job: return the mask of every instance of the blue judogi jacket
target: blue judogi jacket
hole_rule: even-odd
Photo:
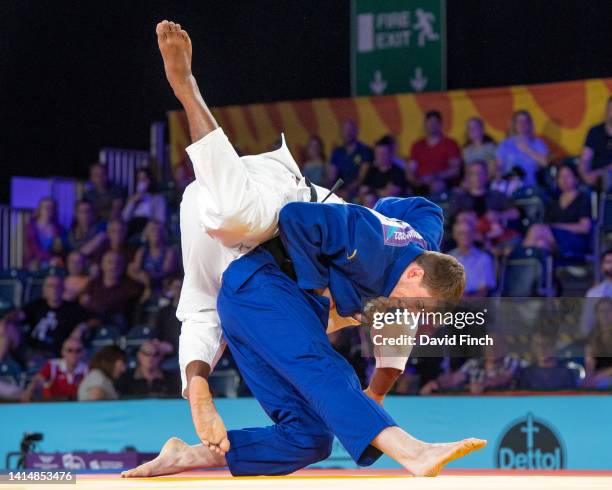
[[[407,266],[426,250],[438,251],[443,233],[443,214],[441,208],[422,197],[406,198],[386,198],[379,200],[373,210],[357,205],[296,202],[285,205],[280,212],[279,223],[281,238],[286,250],[292,261],[299,286],[303,289],[323,289],[329,287],[340,315],[347,316],[360,312],[365,301],[371,298],[389,295]]]

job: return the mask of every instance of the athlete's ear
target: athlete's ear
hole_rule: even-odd
[[[408,280],[414,281],[416,279],[420,279],[424,276],[425,272],[421,266],[414,262],[413,262],[404,270],[403,277]]]

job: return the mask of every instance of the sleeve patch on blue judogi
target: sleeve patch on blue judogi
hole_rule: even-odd
[[[416,244],[426,250],[428,249],[427,243],[420,233],[415,230],[411,225],[403,221],[393,218],[387,217],[375,211],[370,210],[379,220],[381,222],[383,234],[384,244],[389,246],[400,247],[404,247],[411,244]]]

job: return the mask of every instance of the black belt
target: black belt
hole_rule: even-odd
[[[281,270],[294,280],[296,280],[296,276],[293,264],[279,236],[278,236],[259,245],[269,251]],[[307,177],[305,177],[305,183],[310,189],[310,202],[317,202],[317,193],[315,188]]]
[[[269,251],[275,260],[281,270],[294,280],[297,280],[293,264],[279,236],[278,236],[259,245]],[[315,188],[307,177],[305,177],[305,183],[310,189],[310,202],[318,202],[317,193]],[[323,202],[333,194],[344,182],[339,178],[326,197],[320,202]]]
[[[317,197],[317,193],[315,188],[312,184],[308,177],[304,177],[305,183],[310,189],[310,202],[317,202],[318,198]]]

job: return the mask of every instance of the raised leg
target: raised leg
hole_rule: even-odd
[[[188,118],[191,138],[194,142],[199,140],[218,127],[217,123],[202,97],[195,78],[192,73],[191,67],[192,57],[192,45],[188,34],[179,24],[165,20],[157,24],[156,31],[159,48],[163,59],[166,76],[176,96],[182,104]]]

